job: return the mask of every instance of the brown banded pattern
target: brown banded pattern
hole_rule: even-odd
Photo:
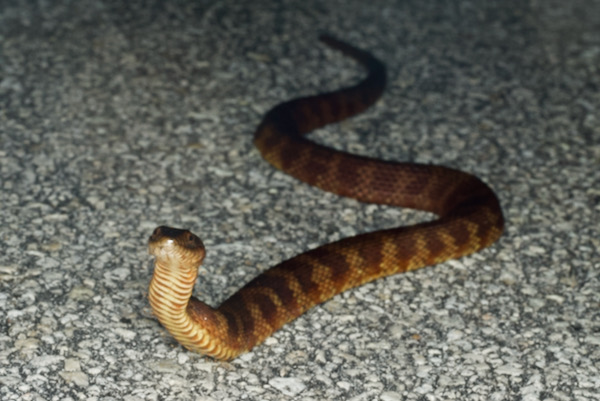
[[[283,325],[299,316],[307,310],[339,293],[381,277],[412,270],[469,254],[489,246],[499,238],[503,230],[503,217],[499,203],[493,191],[475,176],[457,170],[439,166],[384,161],[338,151],[306,139],[303,135],[321,126],[342,120],[362,111],[374,103],[382,94],[387,79],[384,65],[368,53],[328,36],[322,36],[323,42],[361,63],[368,71],[367,77],[354,86],[319,95],[296,99],[277,105],[266,114],[255,133],[254,143],[264,158],[274,166],[302,181],[333,193],[366,202],[418,209],[438,214],[438,219],[410,226],[377,231],[343,239],[306,252],[273,267],[255,278],[215,309],[192,297],[192,291],[205,251],[201,240],[189,231],[162,226],[156,229],[149,240],[149,250],[155,257],[155,268],[149,291],[149,298],[154,313],[163,326],[186,348],[220,359],[231,359],[260,343]]]

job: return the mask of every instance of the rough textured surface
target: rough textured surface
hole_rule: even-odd
[[[4,3],[0,9],[0,396],[2,400],[82,399],[167,400],[423,400],[594,400],[599,387],[600,233],[600,94],[600,4],[594,0],[458,2],[337,1],[241,2],[106,2],[83,1]],[[468,258],[375,282],[342,295],[303,316],[236,362],[222,365],[186,351],[171,340],[149,313],[146,292],[151,272],[145,241],[155,226],[166,223],[191,228],[203,236],[208,253],[198,286],[202,298],[216,305],[266,267],[314,246],[356,233],[428,219],[424,214],[339,200],[278,173],[262,160],[251,144],[251,134],[265,111],[282,100],[340,86],[362,74],[354,64],[314,44],[322,29],[369,49],[387,63],[390,86],[381,103],[354,120],[314,133],[317,140],[357,153],[391,159],[443,164],[477,174],[498,192],[506,216],[506,233],[494,247]]]

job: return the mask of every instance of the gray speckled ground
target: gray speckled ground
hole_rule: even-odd
[[[600,116],[600,1],[394,1],[390,0],[165,2],[77,1],[2,2],[0,6],[0,399],[5,400],[579,400],[600,400]],[[314,190],[272,169],[251,146],[251,134],[266,109],[283,100],[350,83],[362,73],[353,63],[316,43],[317,33],[324,30],[371,50],[389,66],[390,85],[383,100],[362,116],[314,134],[317,139],[351,151],[389,159],[439,163],[473,172],[491,185],[501,198],[507,221],[506,234],[492,248],[460,260],[379,281],[338,296],[285,327],[263,345],[231,363],[216,362],[185,351],[170,338],[151,315],[145,293],[151,274],[151,261],[146,252],[146,239],[158,223],[189,227],[204,238],[209,253],[196,290],[201,298],[216,305],[267,266],[312,247],[351,234],[429,218],[421,213],[360,204]]]

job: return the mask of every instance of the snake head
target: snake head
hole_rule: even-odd
[[[156,257],[156,262],[166,261],[177,266],[195,266],[196,270],[200,266],[205,256],[205,249],[201,239],[188,230],[173,228],[165,226],[160,226],[155,229],[149,239],[149,253]]]

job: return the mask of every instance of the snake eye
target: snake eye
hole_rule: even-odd
[[[158,228],[155,228],[151,235],[149,239],[151,241],[155,241],[161,234],[161,227],[156,227]]]

